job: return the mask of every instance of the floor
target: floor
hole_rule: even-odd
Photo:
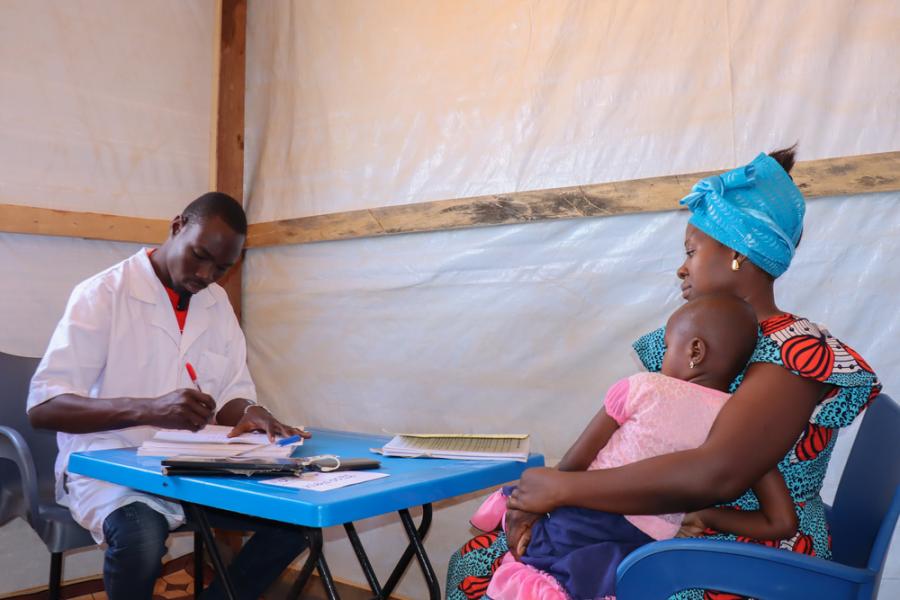
[[[157,581],[152,600],[192,600],[194,595],[193,562],[193,553],[172,560],[164,565],[162,577]],[[98,577],[75,582],[63,586],[61,597],[67,600],[108,600],[104,591],[102,579]],[[372,596],[372,592],[338,581],[336,583],[342,600],[369,600]],[[289,570],[278,583],[272,587],[266,597],[273,600],[284,597],[296,575],[295,571]],[[324,600],[326,596],[318,579],[314,574],[299,600]],[[46,600],[49,596],[46,588],[24,591],[21,595],[8,596],[3,600]],[[204,574],[205,585],[211,583],[214,573],[207,564]]]
[[[154,591],[153,600],[188,600],[193,598],[194,589],[193,570],[193,554],[189,554],[170,561],[164,565],[162,577],[157,581]],[[63,586],[61,597],[68,600],[107,600],[107,596],[104,590],[102,579],[98,577],[70,583]],[[44,600],[50,596],[46,588],[25,591],[20,595],[9,597],[5,600]],[[204,577],[206,584],[212,581],[213,571],[207,567]]]

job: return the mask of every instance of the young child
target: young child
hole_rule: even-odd
[[[729,397],[728,387],[747,364],[757,342],[758,326],[752,307],[733,296],[715,295],[700,297],[679,308],[668,320],[666,331],[666,351],[661,373],[638,373],[616,383],[608,390],[603,407],[556,467],[567,471],[612,468],[651,457],[697,447],[705,440],[718,412]],[[486,593],[491,600],[595,599],[614,596],[616,567],[627,554],[646,543],[676,536],[686,515],[621,515],[574,507],[562,507],[536,520],[507,531],[510,549],[493,575]],[[777,468],[763,476],[753,488],[761,506],[759,512],[712,508],[693,513],[684,521],[687,529],[700,533],[705,527],[762,540],[788,539],[798,527],[793,502]],[[486,531],[494,530],[505,517],[505,501],[512,488],[505,488],[488,498],[472,519],[473,526]]]

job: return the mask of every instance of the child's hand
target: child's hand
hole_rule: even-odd
[[[507,509],[506,518],[506,530],[508,547],[510,552],[517,561],[524,553],[531,538],[531,530],[533,525],[542,515],[527,512],[514,509]]]
[[[702,511],[696,511],[698,512],[687,513],[685,515],[680,528],[675,537],[680,538],[689,538],[700,537],[706,528],[706,526],[702,519]]]

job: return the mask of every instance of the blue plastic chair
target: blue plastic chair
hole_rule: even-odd
[[[887,395],[881,394],[867,410],[844,470],[829,518],[832,536],[833,561],[748,543],[692,539],[678,539],[652,543],[635,551],[620,564],[617,573],[617,597],[621,600],[665,599],[675,592],[690,588],[711,589],[758,598],[872,599],[876,596],[891,537],[900,514],[900,450],[896,447],[900,431],[900,407]]]
[[[54,465],[58,450],[55,432],[32,429],[25,411],[30,380],[41,359],[11,355],[0,352],[0,423],[0,488],[0,527],[18,516],[25,519],[42,540],[51,554],[48,592],[50,600],[57,600],[61,593],[63,555],[65,551],[96,545],[91,534],[74,521],[68,508],[56,503]],[[203,549],[201,535],[194,533],[194,573],[201,573]],[[199,597],[202,586],[202,578],[195,584],[195,597]],[[186,524],[177,531],[194,531],[194,527]]]

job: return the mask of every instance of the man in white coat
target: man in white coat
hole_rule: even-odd
[[[239,260],[248,227],[241,205],[224,193],[208,193],[198,198],[171,222],[169,239],[157,250],[145,249],[76,286],[31,383],[27,409],[32,426],[58,431],[59,454],[56,465],[57,501],[69,507],[76,521],[91,531],[99,544],[105,540],[104,585],[111,600],[151,599],[169,531],[183,523],[186,517],[178,504],[156,496],[67,472],[69,453],[77,451],[139,446],[160,428],[198,430],[211,421],[234,427],[232,434],[255,430],[274,436],[301,434],[300,430],[283,424],[256,402],[256,391],[246,365],[246,342],[224,290],[215,283]],[[257,598],[307,545],[303,535],[295,529],[235,514],[210,511],[213,526],[256,532],[228,568],[241,598]],[[218,578],[205,593],[209,597],[220,597],[223,591]],[[197,380],[193,382],[186,365],[193,366]]]

